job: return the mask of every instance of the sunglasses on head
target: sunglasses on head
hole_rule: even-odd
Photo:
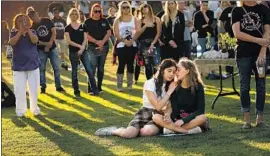
[[[94,10],[94,13],[101,13],[101,10]]]
[[[122,9],[130,9],[130,7],[128,6],[123,6]]]

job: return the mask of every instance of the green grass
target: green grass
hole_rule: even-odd
[[[74,100],[73,90],[71,84],[71,71],[62,71],[61,79],[67,92],[66,94],[55,92],[52,70],[48,65],[47,79],[48,83],[47,94],[43,95],[39,94],[39,105],[42,112],[40,117],[33,117],[29,111],[25,118],[16,118],[14,108],[2,108],[2,154],[7,156],[12,155],[118,155],[223,155],[270,155],[270,129],[261,129],[241,130],[242,116],[240,112],[240,102],[238,96],[221,97],[217,102],[214,110],[211,109],[211,103],[218,92],[219,81],[209,81],[205,80],[206,88],[206,104],[207,115],[211,121],[212,132],[197,135],[173,137],[139,137],[135,139],[122,139],[118,137],[98,137],[93,135],[98,128],[112,125],[123,126],[127,126],[133,115],[142,105],[142,86],[145,79],[144,75],[140,75],[140,80],[138,85],[134,85],[134,90],[130,92],[126,91],[123,93],[116,92],[116,81],[115,77],[116,67],[111,65],[110,60],[107,60],[104,84],[104,92],[98,97],[94,97],[85,93],[87,89],[87,79],[85,73],[80,72],[79,77],[82,94],[82,98],[78,100]],[[2,74],[10,86],[12,86],[12,76],[9,63],[2,57]],[[265,117],[266,123],[270,124],[270,79],[268,76],[267,91],[267,95],[265,109]],[[255,83],[252,79],[252,89],[251,93],[252,103],[252,112],[254,109],[254,89]],[[225,90],[230,90],[230,80],[225,81]],[[252,122],[254,123],[256,115],[252,114]],[[236,86],[239,86],[238,79]]]

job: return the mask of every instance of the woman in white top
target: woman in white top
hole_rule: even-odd
[[[175,75],[177,67],[175,61],[171,59],[164,59],[160,65],[158,71],[155,76],[151,79],[146,81],[144,85],[143,92],[143,106],[138,111],[135,115],[133,119],[129,124],[127,128],[118,128],[114,126],[112,127],[102,128],[96,131],[95,135],[102,136],[107,136],[112,135],[119,136],[125,138],[133,138],[139,136],[137,135],[144,136],[152,136],[157,134],[160,132],[161,128],[154,123],[152,119],[153,114],[158,113],[166,106],[168,102],[171,95],[174,91],[177,86],[177,83],[173,82]],[[186,133],[187,131],[180,127],[176,130],[182,133]]]
[[[136,26],[136,22],[137,22],[134,16],[132,16],[130,3],[126,1],[122,1],[119,5],[119,9],[113,27],[114,34],[117,40],[116,43],[116,51],[118,58],[117,80],[117,90],[121,92],[123,91],[122,85],[123,83],[124,70],[126,65],[127,65],[127,85],[128,89],[132,89],[133,79],[133,75],[134,67],[133,67],[135,55],[137,51],[137,45],[135,41]]]

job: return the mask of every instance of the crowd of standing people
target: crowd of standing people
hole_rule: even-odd
[[[236,59],[240,77],[240,93],[242,110],[245,117],[243,128],[251,128],[250,119],[250,99],[249,94],[252,69],[255,73],[257,94],[256,95],[256,126],[265,126],[262,118],[265,101],[265,76],[261,77],[255,65],[262,64],[266,69],[266,54],[268,50],[269,38],[268,34],[270,21],[269,3],[259,4],[255,1],[244,1],[241,7],[236,7],[234,1],[228,2],[223,1],[218,5],[209,1],[194,2],[194,6],[191,2],[181,1],[162,1],[163,9],[156,16],[151,6],[145,2],[137,3],[125,1],[117,2],[103,2],[94,4],[90,9],[87,1],[76,1],[76,7],[70,9],[65,20],[62,6],[49,9],[50,18],[40,17],[38,12],[31,7],[28,8],[26,14],[19,14],[14,17],[14,22],[9,41],[4,40],[2,44],[10,44],[13,49],[12,67],[13,73],[14,90],[16,98],[16,116],[23,116],[27,110],[26,99],[26,83],[28,82],[30,93],[30,111],[35,115],[39,114],[40,110],[37,104],[39,85],[42,93],[46,93],[46,65],[49,58],[53,69],[56,91],[65,92],[61,82],[60,66],[67,69],[69,65],[64,58],[68,50],[71,67],[72,86],[76,97],[80,98],[80,92],[77,73],[79,64],[83,65],[88,77],[88,93],[97,97],[102,91],[102,84],[104,76],[104,68],[109,50],[109,44],[113,44],[113,63],[117,65],[116,81],[117,91],[121,92],[125,91],[123,85],[126,67],[127,90],[132,90],[133,80],[137,83],[141,67],[144,67],[146,80],[143,91],[143,106],[137,113],[127,128],[119,128],[113,127],[97,130],[96,135],[115,135],[127,138],[131,138],[139,135],[146,136],[155,135],[160,131],[160,127],[165,127],[167,132],[196,133],[208,128],[205,114],[205,107],[204,86],[195,63],[190,60],[193,43],[192,32],[197,34],[197,44],[201,47],[201,51],[204,52],[212,48],[218,49],[217,38],[219,33],[228,32],[231,37],[236,37],[238,41]],[[161,113],[164,106],[168,107],[166,113]],[[111,3],[109,8],[103,3]]]

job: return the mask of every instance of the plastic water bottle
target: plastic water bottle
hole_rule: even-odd
[[[264,78],[265,76],[265,63],[260,63],[257,61],[256,60],[256,65],[258,73],[259,78]]]
[[[200,45],[197,45],[196,49],[197,51],[197,58],[200,58],[202,55],[202,49]]]

